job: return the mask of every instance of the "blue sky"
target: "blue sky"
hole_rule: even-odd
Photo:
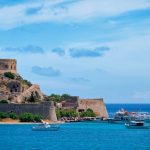
[[[52,93],[62,94],[63,93],[68,93],[72,95],[78,95],[83,98],[94,98],[103,97],[106,103],[150,103],[150,16],[150,0],[63,0],[57,0],[53,1],[47,0],[0,0],[0,58],[16,58],[18,63],[18,72],[25,78],[40,85],[43,92],[49,95]]]

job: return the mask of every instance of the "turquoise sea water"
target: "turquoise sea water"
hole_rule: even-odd
[[[111,116],[120,109],[123,108],[128,111],[131,112],[135,111],[136,112],[149,112],[150,114],[150,104],[106,104],[106,106],[110,116]]]
[[[99,123],[71,123],[69,124],[64,124],[60,126],[60,130],[52,132],[50,131],[32,131],[31,129],[33,125],[0,125],[0,150],[150,150],[150,129],[127,129],[122,125],[111,124]],[[124,108],[129,111],[141,111],[150,112],[150,104],[106,104],[107,108],[110,115],[111,115],[117,111],[121,108]]]
[[[150,129],[127,129],[122,125],[111,124],[99,123],[72,123],[66,124],[61,125],[60,131],[32,131],[31,128],[34,125],[0,125],[0,150],[150,150]]]

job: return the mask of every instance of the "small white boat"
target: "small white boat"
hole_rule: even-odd
[[[32,127],[32,130],[35,131],[58,131],[60,127],[58,125],[54,124],[43,123],[37,126]]]
[[[150,125],[146,125],[148,126],[144,125],[144,122],[138,121],[131,121],[127,123],[125,123],[125,127],[131,129],[149,129],[150,127]]]

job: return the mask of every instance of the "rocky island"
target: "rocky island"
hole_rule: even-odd
[[[70,119],[74,118],[83,117],[91,117],[89,116],[96,117],[107,118],[108,116],[107,110],[105,106],[104,102],[102,98],[94,99],[82,99],[78,96],[63,95],[61,96],[53,94],[51,96],[47,96],[41,92],[40,87],[39,85],[35,84],[33,84],[29,81],[23,78],[17,71],[17,61],[14,59],[0,59],[0,112],[14,113],[18,115],[19,116],[25,113],[38,114],[42,115],[43,119],[47,119],[53,121],[57,121],[57,120],[57,116],[59,119],[66,117]],[[27,115],[31,116],[29,114],[25,114],[25,116]],[[56,107],[56,111],[55,113],[55,109]]]

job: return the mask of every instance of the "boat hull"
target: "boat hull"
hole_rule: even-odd
[[[125,125],[126,128],[131,129],[149,129],[150,127],[150,126],[135,126]]]
[[[150,119],[146,119],[144,120],[146,123],[150,123]]]

